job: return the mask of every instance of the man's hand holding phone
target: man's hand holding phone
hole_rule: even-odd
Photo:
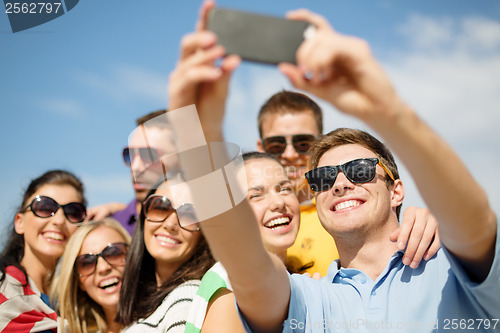
[[[378,122],[382,115],[392,117],[404,108],[404,104],[397,95],[389,79],[373,56],[369,46],[366,42],[356,37],[342,35],[334,30],[324,17],[306,10],[302,9],[291,12],[286,16],[290,19],[305,20],[316,26],[316,33],[312,38],[305,40],[297,52],[297,66],[284,63],[279,65],[280,71],[287,76],[295,87],[306,91],[329,102],[344,113],[349,114],[374,125]]]

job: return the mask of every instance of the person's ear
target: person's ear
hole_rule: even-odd
[[[260,152],[264,152],[262,140],[260,137],[257,141],[257,151]]]
[[[86,292],[86,288],[84,284],[82,282],[80,278],[77,278],[78,282],[77,282],[80,289],[84,292]]]
[[[15,217],[14,226],[15,226],[15,230],[17,234],[23,235],[25,231],[24,226],[24,218],[25,213],[17,213]]]
[[[404,199],[405,193],[404,187],[402,181],[399,179],[395,179],[393,186],[392,184],[391,195],[391,207],[395,208],[402,204]]]

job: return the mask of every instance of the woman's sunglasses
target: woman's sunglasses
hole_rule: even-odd
[[[92,275],[95,271],[99,257],[101,257],[110,265],[114,267],[124,266],[126,261],[126,257],[128,245],[125,243],[112,243],[114,244],[109,244],[103,249],[101,253],[95,254],[90,253],[81,255],[76,258],[74,266],[74,272],[80,277],[84,277]]]
[[[185,203],[176,208],[174,208],[171,202],[167,197],[159,195],[151,195],[143,202],[142,206],[143,212],[147,220],[151,222],[163,222],[174,212],[176,212],[178,224],[182,229],[193,232],[200,230],[200,223],[197,221],[193,204]]]
[[[347,179],[353,183],[364,183],[373,180],[376,174],[376,165],[379,164],[394,182],[395,179],[391,171],[377,158],[362,158],[350,161],[341,165],[333,166],[324,166],[308,171],[305,175],[312,191],[317,192],[326,191],[333,187],[338,174],[339,170],[343,172]]]
[[[37,195],[30,204],[23,208],[22,212],[25,212],[29,207],[35,216],[42,218],[47,218],[55,215],[59,208],[63,209],[64,214],[68,220],[70,222],[75,224],[83,222],[87,215],[86,208],[84,204],[76,202],[72,202],[64,205],[61,205],[51,198],[47,196],[43,196]]]
[[[135,155],[139,155],[142,161],[147,165],[151,165],[156,163],[160,161],[160,156],[161,156],[160,152],[156,149],[143,147],[144,148],[133,148],[125,147],[123,150],[123,158],[126,165],[130,167]]]
[[[264,151],[275,156],[283,154],[288,144],[291,143],[297,153],[303,155],[307,154],[309,149],[314,141],[317,140],[315,136],[308,134],[298,134],[292,136],[291,142],[287,141],[287,139],[283,136],[274,136],[265,138],[262,142]]]

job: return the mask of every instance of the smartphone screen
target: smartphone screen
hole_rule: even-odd
[[[306,31],[315,27],[304,21],[297,21],[246,12],[220,8],[215,8],[209,13],[208,30],[213,31],[218,37],[218,43],[226,48],[226,54],[236,54],[247,60],[271,64],[277,64],[281,62],[296,63],[296,51],[304,39]]]

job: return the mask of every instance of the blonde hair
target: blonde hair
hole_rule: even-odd
[[[74,273],[73,269],[75,261],[78,256],[84,241],[90,232],[99,228],[106,227],[117,231],[123,238],[128,245],[131,241],[131,237],[127,231],[117,221],[112,218],[106,218],[102,220],[87,222],[80,226],[76,232],[71,237],[66,247],[60,263],[60,270],[56,277],[53,279],[50,290],[50,298],[63,323],[67,321],[69,332],[84,333],[96,331],[104,332],[108,329],[102,307],[89,297],[86,292],[82,291],[79,286],[78,276]]]

